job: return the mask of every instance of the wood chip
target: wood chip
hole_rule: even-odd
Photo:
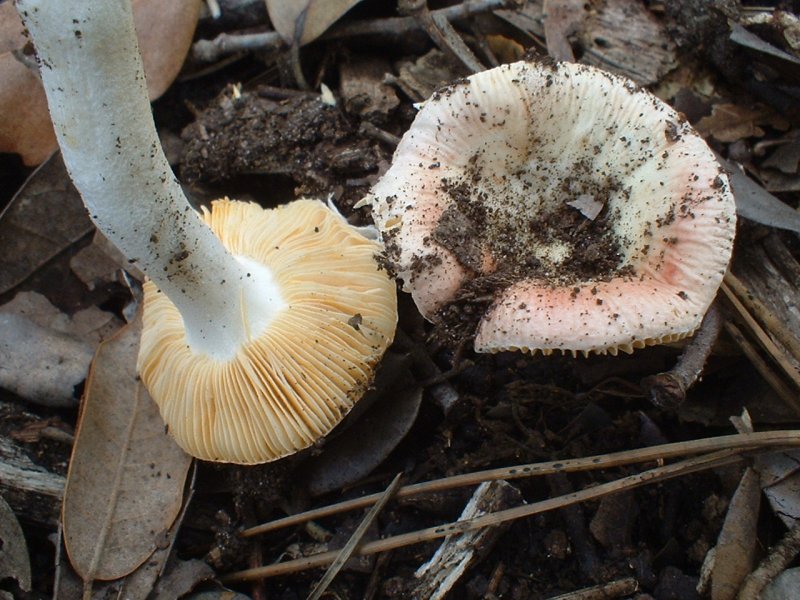
[[[430,560],[419,568],[416,572],[417,583],[410,597],[438,600],[445,598],[462,576],[484,556],[489,552],[508,526],[504,525],[496,527],[489,527],[447,537]],[[517,488],[502,480],[480,484],[458,519],[463,521],[521,504],[521,494]]]

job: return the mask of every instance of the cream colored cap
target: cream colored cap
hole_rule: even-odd
[[[490,275],[505,282],[479,324],[475,344],[476,351],[516,350],[614,353],[683,337],[694,332],[714,297],[730,258],[735,230],[735,208],[727,177],[700,136],[669,106],[626,79],[583,65],[518,62],[482,72],[443,88],[427,101],[397,148],[391,167],[369,194],[376,223],[382,232],[391,263],[424,316],[431,320],[465,288]]]
[[[338,424],[370,385],[376,366],[393,338],[397,319],[395,285],[376,260],[382,249],[379,243],[367,239],[323,203],[313,200],[300,200],[268,211],[255,204],[223,200],[213,202],[211,212],[204,212],[204,219],[233,255],[250,259],[269,269],[285,304],[261,336],[244,344],[232,360],[222,361],[190,351],[180,315],[170,300],[149,282],[145,283],[144,322],[138,370],[173,436],[187,452],[203,460],[249,464],[272,461],[312,445]]]

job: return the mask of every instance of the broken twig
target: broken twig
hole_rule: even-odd
[[[652,469],[563,496],[487,514],[464,521],[458,521],[366,543],[357,550],[357,555],[369,555],[487,527],[495,527],[507,522],[595,499],[610,494],[632,489],[701,471],[735,464],[744,458],[732,450],[723,450],[684,460],[670,465]],[[223,583],[250,581],[320,567],[331,563],[340,553],[336,550],[286,562],[236,572],[220,578]]]
[[[354,553],[358,547],[367,531],[388,502],[394,495],[399,487],[402,473],[398,473],[388,487],[381,495],[380,500],[373,505],[355,530],[345,546],[341,550],[336,558],[331,564],[323,577],[309,596],[307,600],[319,600],[337,574]]]
[[[667,444],[603,455],[512,466],[463,474],[402,487],[397,491],[396,498],[402,498],[424,493],[439,492],[457,488],[478,485],[485,481],[504,479],[509,480],[545,475],[561,472],[576,472],[609,468],[637,463],[668,459],[729,448],[744,451],[751,449],[800,446],[800,432],[793,430],[761,432],[722,436]],[[369,506],[382,497],[380,493],[364,496],[279,519],[244,530],[240,535],[250,537],[287,527],[298,525],[309,521]]]
[[[232,53],[247,51],[277,51],[285,48],[285,43],[280,34],[274,31],[252,34],[221,34],[212,40],[200,40],[193,45],[192,52],[195,59],[204,62],[212,62]],[[368,35],[386,35],[401,37],[415,31],[419,31],[421,26],[414,17],[390,17],[390,18],[361,21],[335,26],[323,35],[320,39],[337,39]],[[432,18],[437,22],[465,19],[473,15],[498,9],[512,8],[518,5],[518,0],[469,0],[453,6],[431,11]]]
[[[713,303],[705,315],[698,331],[688,343],[683,353],[676,364],[670,371],[647,377],[642,380],[642,385],[651,401],[656,407],[672,409],[677,407],[685,401],[687,391],[698,379],[702,373],[704,365],[718,337],[722,324],[721,316],[717,304]]]

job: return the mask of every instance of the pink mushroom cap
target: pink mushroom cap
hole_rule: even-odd
[[[591,67],[568,63],[517,62],[482,72],[443,88],[425,103],[396,150],[392,165],[368,195],[374,219],[383,236],[391,264],[423,315],[433,321],[474,282],[494,276],[504,284],[494,287],[492,301],[477,326],[475,348],[479,352],[507,350],[615,353],[687,337],[697,328],[716,293],[730,259],[735,231],[735,206],[728,179],[704,141],[676,111],[629,80]]]

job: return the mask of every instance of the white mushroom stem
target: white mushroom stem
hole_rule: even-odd
[[[231,255],[188,203],[164,156],[154,125],[129,0],[18,0],[17,7],[36,47],[51,116],[66,166],[96,226],[175,303],[185,323],[188,343],[194,351],[222,360],[233,357],[245,341],[261,333],[283,303],[267,268],[245,258]]]

